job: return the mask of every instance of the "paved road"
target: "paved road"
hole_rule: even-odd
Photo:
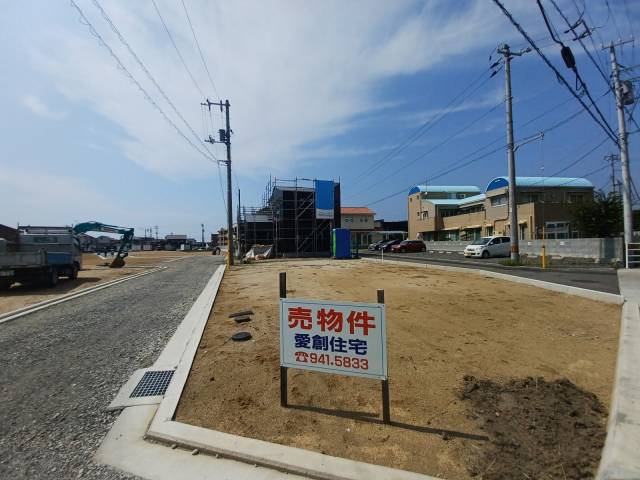
[[[92,456],[117,416],[104,410],[135,369],[151,366],[223,258],[199,256],[166,264],[167,269],[51,307],[0,326],[0,479],[31,479],[70,478],[117,479],[130,477],[92,463]]]
[[[588,289],[611,293],[619,294],[617,275],[615,269],[599,267],[592,268],[584,267],[563,267],[544,270],[530,267],[507,267],[499,264],[500,258],[478,259],[468,259],[456,252],[449,253],[427,253],[389,254],[385,253],[384,258],[415,263],[430,263],[477,269],[481,269],[503,273]],[[366,256],[380,258],[380,252],[361,252],[361,256]]]

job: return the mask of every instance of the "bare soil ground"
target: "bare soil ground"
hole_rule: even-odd
[[[489,380],[480,380],[467,375],[462,398],[470,401],[474,412],[473,417],[484,431],[494,439],[489,448],[483,448],[473,460],[469,471],[485,480],[509,480],[515,478],[561,479],[578,480],[592,477],[597,468],[606,435],[606,409],[595,395],[582,390],[566,379],[547,382],[542,378],[528,378],[521,380],[512,380],[502,385]]]
[[[5,313],[10,311],[57,297],[122,277],[143,271],[144,267],[152,267],[167,261],[174,260],[185,256],[184,252],[153,251],[151,252],[132,252],[126,259],[125,267],[118,269],[112,269],[105,266],[113,260],[109,256],[107,261],[92,253],[83,253],[83,269],[79,272],[77,280],[61,278],[59,284],[54,288],[43,286],[24,285],[16,284],[8,291],[0,291],[0,313]],[[206,252],[193,252],[188,255],[200,255]]]
[[[616,361],[620,307],[496,279],[469,274],[429,270],[424,267],[392,265],[361,261],[302,260],[238,266],[226,273],[199,348],[177,412],[177,421],[343,457],[453,479],[471,478],[484,475],[496,448],[506,441],[526,444],[524,451],[550,451],[561,446],[558,462],[572,463],[563,457],[566,444],[599,454]],[[279,404],[278,274],[287,271],[288,297],[375,302],[377,288],[384,288],[387,305],[388,362],[393,426],[382,425],[380,384],[376,381],[297,370],[289,371],[289,400],[293,407],[284,410]],[[501,434],[482,420],[489,410],[486,404],[497,403],[493,416],[506,408],[489,393],[515,390],[508,404],[521,409],[540,409],[540,430],[559,418],[566,434],[545,443],[514,428]],[[571,383],[588,398],[603,405],[599,418],[586,407],[576,407],[576,415],[567,421],[573,410],[556,408],[560,402],[546,401],[546,393],[513,388],[528,377],[541,378],[538,385]],[[463,396],[470,376],[489,381],[484,403]],[[253,320],[238,326],[228,315],[244,309],[254,310]],[[229,336],[244,329],[254,336],[249,342],[233,343]],[[523,471],[531,478],[543,478],[542,468],[530,462]],[[597,430],[592,439],[574,433],[584,424]],[[580,472],[593,475],[594,464],[589,459]]]

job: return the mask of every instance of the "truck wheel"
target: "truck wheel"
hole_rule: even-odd
[[[69,279],[74,280],[78,278],[78,271],[79,269],[77,265],[75,263],[72,267],[68,276]]]
[[[10,280],[6,280],[2,279],[4,280],[0,280],[0,291],[4,291],[9,290],[13,282]]]
[[[54,287],[58,284],[59,278],[59,274],[57,268],[52,268],[48,275],[47,280],[47,284],[52,287]]]

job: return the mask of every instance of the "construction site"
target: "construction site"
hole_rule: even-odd
[[[300,178],[290,180],[270,178],[262,195],[261,205],[257,207],[245,206],[238,207],[237,231],[238,243],[241,255],[256,247],[266,256],[289,257],[331,256],[331,230],[341,226],[340,215],[340,183]]]

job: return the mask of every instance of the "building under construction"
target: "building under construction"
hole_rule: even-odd
[[[270,178],[262,198],[262,205],[258,207],[240,207],[237,225],[238,241],[242,254],[256,245],[272,245],[272,254],[276,256],[298,257],[303,256],[329,256],[331,251],[331,229],[340,227],[340,184],[336,182],[310,179],[299,179],[287,180]]]

